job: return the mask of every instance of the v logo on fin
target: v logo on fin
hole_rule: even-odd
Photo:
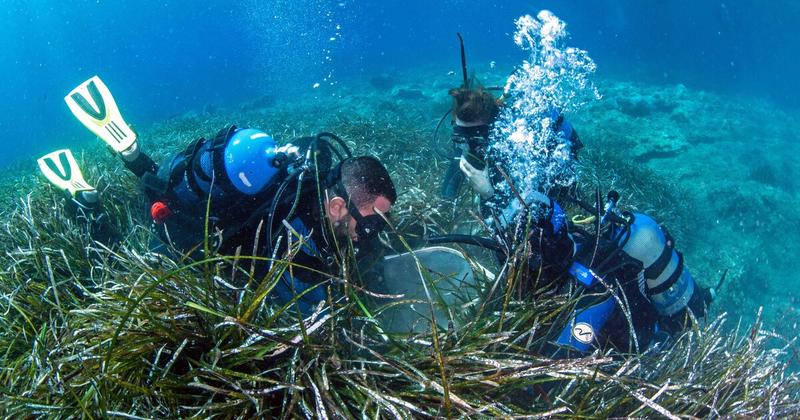
[[[64,98],[70,110],[81,123],[118,153],[128,149],[135,143],[137,137],[124,120],[110,91],[98,76],[94,76],[74,89]]]
[[[68,156],[70,154],[68,150],[63,150],[58,153],[58,161],[59,165],[56,165],[55,160],[50,157],[44,158],[43,159],[49,170],[54,174],[64,181],[70,181],[72,172],[72,168],[69,163]]]
[[[87,86],[87,88],[92,100],[97,108],[91,105],[83,95],[77,92],[72,93],[70,96],[84,112],[97,121],[101,121],[105,119],[107,114],[105,104],[94,80],[90,80]]]
[[[38,164],[41,171],[48,180],[58,188],[64,191],[68,191],[72,196],[81,191],[86,191],[95,190],[84,179],[79,167],[72,153],[69,149],[62,149],[50,153],[38,159]]]

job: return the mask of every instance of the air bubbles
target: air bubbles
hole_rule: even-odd
[[[507,80],[504,90],[507,99],[494,125],[492,146],[490,152],[500,161],[507,163],[510,178],[515,185],[530,191],[548,191],[554,187],[572,184],[576,176],[571,142],[554,130],[555,121],[562,113],[575,111],[590,101],[599,99],[599,94],[589,78],[597,67],[586,51],[561,45],[567,35],[566,24],[548,11],[541,11],[535,19],[529,15],[522,16],[515,22],[517,30],[513,36],[515,43],[522,49],[529,52],[529,56]]]

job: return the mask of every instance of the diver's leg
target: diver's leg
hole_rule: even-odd
[[[53,185],[64,193],[66,202],[66,211],[69,216],[88,225],[89,233],[94,240],[110,245],[117,241],[112,228],[108,221],[108,217],[103,208],[98,191],[85,180],[79,167],[70,149],[63,149],[48,154],[38,159],[40,170]]]
[[[138,143],[134,143],[130,148],[120,153],[121,158],[126,168],[139,178],[143,178],[147,174],[156,175],[158,172],[158,165],[146,154],[141,151],[138,146]]]

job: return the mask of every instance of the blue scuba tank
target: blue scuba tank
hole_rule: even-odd
[[[238,199],[251,197],[263,191],[273,180],[280,171],[273,163],[277,153],[277,146],[273,137],[257,129],[239,129],[232,127],[222,131],[212,140],[200,140],[184,152],[176,156],[169,166],[171,173],[180,177],[172,186],[173,195],[183,206],[194,206],[204,202],[210,197],[213,203],[220,205],[228,204],[235,205]]]
[[[664,316],[672,316],[687,306],[695,291],[695,281],[690,273],[684,266],[682,254],[674,249],[674,241],[662,227],[649,216],[639,213],[633,213],[634,218],[629,231],[616,231],[617,243],[627,255],[642,263],[644,268],[644,289],[651,302],[658,313]]]
[[[254,129],[241,129],[231,126],[222,130],[210,140],[199,139],[160,166],[157,177],[165,185],[148,193],[151,203],[151,216],[156,224],[164,226],[158,230],[161,237],[181,249],[190,249],[203,241],[206,219],[206,205],[209,199],[211,206],[208,216],[209,226],[228,229],[247,219],[252,212],[267,199],[271,191],[270,186],[277,184],[281,170],[275,163],[278,153],[274,139],[262,131]]]

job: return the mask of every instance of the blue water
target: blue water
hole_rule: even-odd
[[[597,77],[665,85],[683,84],[690,89],[766,101],[791,114],[800,109],[800,37],[794,25],[800,21],[800,2],[791,0],[760,1],[618,0],[530,1],[441,0],[367,1],[282,0],[278,1],[91,1],[5,0],[0,8],[0,40],[0,72],[4,93],[0,106],[0,169],[16,161],[28,162],[57,147],[77,147],[93,140],[70,114],[62,99],[71,89],[97,73],[110,86],[130,123],[145,125],[209,105],[234,105],[265,95],[281,100],[296,92],[309,92],[318,82],[320,93],[332,86],[366,80],[379,73],[433,68],[458,69],[457,32],[464,34],[471,64],[485,67],[494,60],[504,72],[527,56],[511,41],[514,18],[548,8],[568,24],[572,44],[588,51],[598,66]],[[784,249],[797,242],[790,238]],[[764,121],[773,125],[782,121]]]
[[[123,102],[127,119],[143,124],[208,104],[228,104],[265,94],[275,94],[331,81],[341,82],[389,69],[403,69],[440,64],[456,66],[455,31],[460,31],[467,40],[471,62],[517,63],[522,55],[509,39],[515,17],[547,8],[567,22],[575,44],[589,51],[599,66],[599,73],[638,80],[685,84],[689,86],[766,97],[792,109],[800,105],[798,80],[800,40],[792,26],[800,17],[800,3],[788,0],[765,3],[753,0],[715,2],[638,0],[530,1],[429,1],[413,0],[398,2],[314,1],[148,1],[138,2],[77,0],[73,2],[6,0],[0,9],[2,48],[0,52],[0,71],[5,93],[0,108],[1,147],[0,165],[77,141],[86,134],[71,119],[61,99],[71,88],[94,74],[100,74]]]

